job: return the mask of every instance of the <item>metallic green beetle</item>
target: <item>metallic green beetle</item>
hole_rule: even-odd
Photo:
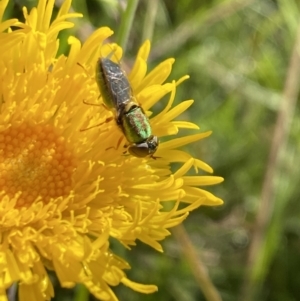
[[[152,129],[149,120],[144,111],[138,104],[132,94],[132,89],[126,75],[121,68],[120,65],[112,61],[109,57],[98,59],[96,66],[96,80],[105,105],[108,109],[114,111],[116,123],[122,131],[129,144],[128,151],[131,155],[138,157],[143,157],[150,156],[156,158],[152,155],[156,152],[159,142],[157,136],[152,135]]]

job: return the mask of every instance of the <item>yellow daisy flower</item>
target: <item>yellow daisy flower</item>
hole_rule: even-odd
[[[124,271],[130,267],[124,260],[113,253],[109,245],[109,238],[113,237],[129,249],[139,240],[162,252],[160,241],[170,234],[167,229],[176,226],[186,218],[189,212],[203,205],[220,205],[223,201],[199,187],[221,183],[223,178],[211,176],[187,176],[191,168],[212,172],[208,165],[177,148],[210,136],[210,131],[161,142],[155,155],[159,158],[138,158],[123,154],[125,139],[119,147],[117,143],[122,135],[115,122],[105,122],[113,113],[102,106],[89,106],[83,102],[102,103],[94,76],[96,61],[115,46],[104,47],[105,39],[112,35],[112,31],[106,27],[96,30],[83,45],[74,37],[69,38],[70,54],[57,57],[59,31],[74,26],[68,19],[81,16],[69,11],[72,0],[64,1],[56,18],[51,22],[54,1],[40,0],[37,7],[28,12],[24,7],[25,24],[13,18],[6,21],[2,20],[8,0],[1,0],[0,5],[1,29],[0,33],[1,47],[0,58],[1,90],[0,159],[1,226],[0,263],[2,272],[0,278],[0,300],[6,300],[6,290],[14,283],[19,283],[19,300],[29,301],[48,300],[55,294],[46,270],[54,270],[62,287],[72,287],[77,283],[83,283],[99,300],[118,300],[110,288],[121,283],[139,292],[150,293],[158,289],[153,285],[143,285],[129,280]],[[169,94],[169,100],[165,108],[156,116],[150,119],[153,133],[159,137],[176,134],[180,128],[199,129],[195,124],[173,120],[190,106],[193,101],[187,100],[173,107],[176,88],[186,77],[171,83],[164,83],[172,70],[173,59],[166,60],[147,74],[147,60],[151,44],[147,41],[141,46],[132,70],[128,76],[136,99],[150,116],[150,108],[164,96]],[[174,162],[182,164],[173,174],[169,165]],[[119,60],[122,54],[119,47],[114,56]],[[100,126],[89,128],[102,122]],[[164,204],[172,204],[172,209]]]

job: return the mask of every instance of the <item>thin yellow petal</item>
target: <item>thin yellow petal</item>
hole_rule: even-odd
[[[157,286],[153,285],[145,285],[137,283],[132,281],[127,278],[123,278],[122,281],[122,282],[124,285],[129,287],[136,291],[140,292],[141,293],[148,294],[158,291]]]
[[[6,8],[9,1],[10,0],[4,0],[0,1],[0,21],[3,22],[2,19]]]
[[[37,11],[37,17],[38,17],[37,21],[36,30],[38,30],[42,32],[46,32],[48,30],[53,9],[54,5],[54,0],[49,0],[47,3],[45,0],[41,0],[38,2]]]
[[[137,58],[133,67],[128,77],[131,84],[133,88],[137,93],[138,90],[134,87],[138,87],[145,76],[147,72],[147,65],[146,61],[141,58],[142,57],[137,57]]]
[[[183,176],[185,177],[182,177],[184,181],[184,184],[188,186],[205,186],[218,184],[224,181],[224,178],[215,176],[191,176],[193,177],[187,176]]]
[[[173,121],[172,124],[178,128],[192,129],[199,130],[199,126],[198,126],[195,124],[190,122],[182,121]]]
[[[181,114],[185,111],[192,105],[194,101],[192,100],[186,100],[188,101],[184,101],[175,107],[167,113],[164,116],[164,121],[170,121],[172,120]],[[156,119],[154,118],[153,118],[154,120]],[[159,118],[158,116],[157,118]]]
[[[146,40],[141,46],[138,52],[137,57],[138,57],[144,60],[144,61],[148,61],[147,60],[149,56],[151,45],[149,40]]]
[[[170,74],[172,69],[172,66],[175,61],[175,60],[171,58],[163,62],[153,69],[143,80],[141,84],[137,87],[137,91],[139,91],[149,86],[156,84],[162,84],[167,78]]]
[[[1,23],[0,26],[0,32],[4,32],[6,30],[10,27],[14,25],[17,25],[17,19],[9,19],[11,20],[7,20]],[[1,5],[1,1],[0,3]]]
[[[202,139],[207,137],[211,135],[212,132],[210,131],[199,134],[197,134],[184,137],[171,140],[167,142],[162,143],[160,147],[160,150],[168,149],[172,149],[180,147]]]

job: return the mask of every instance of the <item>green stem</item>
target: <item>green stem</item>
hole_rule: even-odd
[[[77,284],[75,291],[75,296],[74,301],[88,301],[89,299],[89,292],[87,288],[82,284]]]
[[[124,52],[126,49],[127,43],[130,31],[132,26],[133,20],[138,3],[139,0],[128,0],[126,9],[125,10],[122,17],[121,22],[117,36],[117,40],[118,44],[122,47]]]
[[[196,280],[206,300],[207,301],[223,301],[219,293],[216,288],[213,284],[210,278],[206,267],[197,253],[191,241],[182,224],[175,227],[172,231],[176,238],[178,242],[181,246],[182,252],[190,266]]]
[[[143,33],[142,38],[142,42],[143,42],[147,39],[152,40],[153,33],[155,25],[155,23],[157,12],[158,4],[158,0],[152,0],[147,2],[147,10],[144,23]]]

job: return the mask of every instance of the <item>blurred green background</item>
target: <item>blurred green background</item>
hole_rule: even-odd
[[[130,5],[136,6],[132,26],[127,37],[123,64],[130,68],[140,45],[147,37],[153,42],[149,64],[150,70],[165,58],[174,57],[176,61],[170,80],[189,74],[191,78],[178,87],[176,102],[192,98],[196,102],[181,119],[190,120],[199,125],[202,131],[213,130],[213,136],[190,146],[189,152],[214,167],[214,174],[226,178],[224,183],[206,189],[225,200],[222,207],[203,207],[192,213],[184,223],[185,235],[182,228],[163,242],[164,254],[160,254],[141,243],[129,253],[112,242],[119,255],[126,258],[133,268],[127,273],[131,279],[138,282],[155,284],[160,288],[156,294],[142,295],[120,286],[114,289],[120,301],[154,300],[175,301],[209,300],[240,301],[300,301],[300,208],[298,183],[300,174],[300,134],[299,110],[295,103],[299,99],[300,67],[300,2],[295,0],[146,0],[135,1],[129,0]],[[96,28],[107,25],[116,32],[111,42],[120,41],[120,37],[125,37],[120,25],[124,18],[127,1],[97,0],[73,0],[73,10],[84,14],[84,18],[76,21],[76,26],[71,32],[83,41]],[[80,285],[74,290],[62,290],[53,276],[56,287],[55,300],[93,300]],[[16,1],[11,1],[6,17],[16,16],[22,19],[22,6],[33,7],[37,1]],[[202,292],[209,278],[210,290],[219,293],[210,296]],[[61,44],[61,53],[67,53],[67,45]],[[208,273],[206,277],[200,267],[204,265]],[[57,10],[63,1],[57,1]]]

